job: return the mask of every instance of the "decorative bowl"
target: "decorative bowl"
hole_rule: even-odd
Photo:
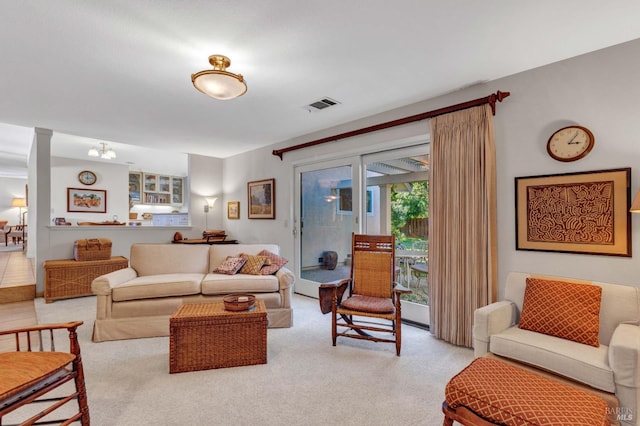
[[[254,306],[255,302],[255,296],[250,294],[231,294],[223,298],[225,310],[230,311],[245,311],[250,309]]]

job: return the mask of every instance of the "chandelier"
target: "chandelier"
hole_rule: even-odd
[[[99,148],[93,147],[88,151],[88,155],[94,157],[99,157],[103,159],[112,159],[116,158],[116,154],[113,149],[107,148],[107,144],[103,142],[100,143],[101,147]]]
[[[247,91],[247,87],[242,75],[228,72],[226,68],[230,66],[230,61],[228,57],[221,55],[213,55],[209,57],[209,61],[214,69],[201,71],[192,75],[192,83],[196,89],[205,94],[216,99],[223,100],[233,99],[242,95]]]

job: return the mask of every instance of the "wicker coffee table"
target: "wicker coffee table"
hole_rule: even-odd
[[[256,300],[254,309],[247,311],[225,311],[223,302],[182,304],[170,318],[170,373],[174,373],[192,371],[267,363],[267,313],[263,300]]]

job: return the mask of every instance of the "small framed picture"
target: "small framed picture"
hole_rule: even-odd
[[[240,202],[238,201],[232,201],[227,203],[227,215],[228,219],[239,219],[240,217]]]
[[[272,178],[259,181],[248,182],[248,201],[249,205],[248,210],[248,219],[275,219],[275,179]]]
[[[107,213],[107,190],[100,190],[77,188],[67,188],[67,212]]]

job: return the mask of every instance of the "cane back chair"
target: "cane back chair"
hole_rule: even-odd
[[[401,353],[401,308],[400,295],[411,291],[394,282],[395,264],[395,239],[393,235],[385,236],[354,234],[352,236],[352,258],[350,278],[337,282],[321,284],[319,291],[321,310],[323,314],[332,313],[332,338],[334,347],[338,336],[384,342],[395,343],[397,356]],[[348,288],[347,298],[343,297]]]
[[[84,426],[90,426],[90,420],[82,361],[76,331],[82,321],[59,324],[38,325],[14,330],[0,331],[0,338],[13,335],[15,339],[15,351],[0,352],[0,424],[5,425],[3,418],[11,412],[11,419],[23,416],[30,417],[19,425],[61,424],[66,425],[78,421]],[[56,341],[56,334],[62,332],[65,328],[68,332],[68,340]],[[73,380],[75,386],[73,390],[67,387],[56,389]],[[50,414],[57,416],[70,414],[64,419],[52,420]],[[70,405],[64,405],[73,400],[77,401],[77,411]],[[62,348],[66,351],[56,351],[56,343]],[[26,405],[38,404],[32,409]],[[62,407],[62,410],[52,413]],[[61,391],[66,395],[60,396]]]

